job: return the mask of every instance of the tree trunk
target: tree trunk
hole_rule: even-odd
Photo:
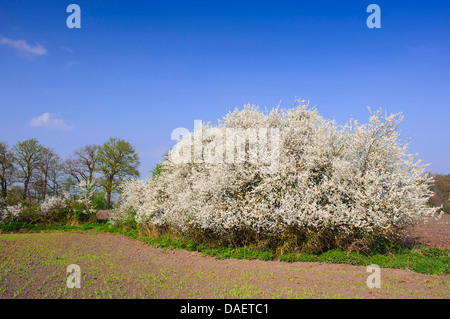
[[[109,210],[110,206],[111,195],[111,191],[108,191],[107,193],[106,206],[106,210]]]
[[[28,194],[28,187],[29,181],[27,180],[25,180],[24,185],[24,198],[26,201]]]
[[[46,175],[43,183],[43,200],[45,200],[47,191],[47,177]]]
[[[113,188],[113,177],[109,177],[107,182],[106,191],[107,195],[106,204],[106,208],[107,210],[110,209],[111,195]]]
[[[2,180],[2,196],[3,198],[7,198],[7,185],[6,180]]]

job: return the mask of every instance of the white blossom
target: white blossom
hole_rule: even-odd
[[[14,205],[9,205],[11,206],[6,205],[6,199],[0,206],[0,224],[8,223],[17,219],[22,211],[23,207],[21,203]]]
[[[403,228],[422,216],[431,216],[436,210],[425,205],[431,193],[430,186],[432,179],[424,174],[425,166],[407,151],[407,144],[401,143],[396,129],[402,120],[401,114],[385,115],[381,110],[371,114],[368,124],[360,124],[354,119],[344,125],[322,118],[315,109],[309,109],[304,100],[297,100],[297,106],[287,110],[278,108],[263,112],[257,107],[246,105],[242,110],[236,109],[225,116],[217,127],[221,129],[234,128],[279,128],[279,149],[278,170],[264,174],[262,161],[237,163],[208,163],[203,161],[175,162],[170,158],[162,163],[162,173],[156,179],[144,181],[136,180],[127,182],[124,186],[122,211],[132,207],[136,213],[136,222],[159,226],[168,225],[183,233],[194,227],[220,235],[239,230],[279,235],[288,227],[317,231],[330,230],[339,233],[351,234],[358,231],[370,233],[376,231],[386,233]],[[213,126],[206,125],[179,140],[176,150],[191,144],[191,139]],[[210,141],[203,140],[203,148]]]
[[[57,196],[52,196],[48,197],[41,203],[40,208],[40,209],[43,214],[47,214],[56,210],[62,211],[66,210],[70,208],[70,203],[71,199],[69,194],[67,192],[63,192],[61,195]]]

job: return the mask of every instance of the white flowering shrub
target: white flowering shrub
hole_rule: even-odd
[[[269,238],[282,243],[284,239],[294,240],[299,247],[306,242],[320,250],[336,247],[348,247],[356,242],[369,238],[389,238],[420,217],[432,215],[436,210],[425,205],[431,194],[430,188],[431,178],[424,174],[425,165],[407,152],[407,144],[401,142],[396,128],[402,120],[401,114],[386,115],[380,111],[371,114],[369,124],[360,124],[354,119],[344,126],[321,117],[315,109],[309,109],[303,100],[298,100],[296,106],[287,110],[277,108],[270,111],[260,111],[258,107],[247,105],[241,110],[236,109],[225,116],[216,128],[206,125],[183,137],[169,153],[169,157],[161,165],[161,172],[157,178],[145,182],[137,180],[124,185],[124,200],[121,206],[122,211],[132,207],[136,214],[136,222],[157,226],[165,226],[184,235],[194,231],[237,244],[247,241]],[[244,144],[246,156],[245,161],[206,161],[206,155],[215,146],[230,142],[214,140],[208,132],[222,130],[224,134],[215,135],[224,138],[226,129],[279,129],[276,159],[278,169],[267,171],[267,161],[250,160],[251,143]],[[202,153],[195,150],[195,144],[200,140]],[[265,154],[259,148],[259,159]],[[184,160],[179,161],[182,152]]]
[[[60,211],[61,212],[66,211],[70,209],[70,204],[71,200],[70,196],[67,192],[63,192],[61,195],[57,196],[52,196],[48,197],[41,203],[40,208],[42,214],[48,214],[56,211]]]
[[[87,181],[82,180],[82,181],[77,184],[74,186],[76,194],[81,198],[86,199],[86,198],[89,199],[93,196],[94,184],[95,183],[90,183]]]
[[[0,225],[7,224],[11,222],[18,222],[24,224],[51,223],[55,222],[60,223],[73,223],[95,221],[96,210],[91,203],[91,191],[92,187],[82,184],[76,186],[78,194],[74,200],[68,192],[64,192],[58,195],[48,197],[40,203],[35,200],[27,200],[14,206],[8,206],[6,199],[0,198]]]
[[[20,203],[16,205],[7,206],[9,205],[0,205],[0,225],[6,224],[10,222],[16,221],[19,217],[23,209],[23,207],[21,203]]]
[[[7,206],[7,198],[0,197],[0,208],[2,208],[6,206]]]
[[[94,195],[93,191],[94,187],[93,183],[89,183],[84,181],[81,181],[80,183],[76,185],[76,189],[77,189],[79,194],[78,198],[76,202],[81,210],[81,213],[86,214],[92,214],[96,213],[96,209],[93,207],[92,203],[92,199]]]
[[[81,220],[85,221],[89,220],[90,216],[94,215],[97,211],[92,207],[91,198],[91,186],[84,183],[81,183],[75,186],[78,194],[77,199],[73,199],[68,192],[64,192],[59,195],[48,197],[41,203],[40,210],[44,220],[57,221],[65,220],[66,222],[70,220],[75,221]]]
[[[141,219],[146,215],[144,214],[140,214],[135,216],[136,211],[144,206],[146,196],[149,192],[148,188],[149,188],[151,184],[151,180],[146,182],[142,180],[136,179],[134,180],[128,180],[122,184],[123,189],[116,214],[111,218],[111,222],[116,225],[121,224],[127,222],[130,218],[134,218],[139,223],[144,223],[145,221]]]

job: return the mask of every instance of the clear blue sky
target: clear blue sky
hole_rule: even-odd
[[[103,142],[113,135],[130,141],[141,154],[143,178],[173,143],[170,139],[171,131],[178,127],[192,128],[196,119],[214,122],[235,107],[250,103],[271,108],[280,102],[283,107],[291,107],[295,97],[305,97],[325,117],[344,123],[352,116],[365,123],[369,116],[366,106],[376,109],[381,107],[390,112],[404,112],[405,120],[400,129],[403,138],[411,138],[410,151],[431,165],[430,171],[450,174],[450,1],[260,1],[77,1],[0,1],[0,139],[14,145],[17,141],[35,137],[43,144],[53,148],[64,157],[83,145]],[[66,6],[76,2],[81,8],[81,29],[68,29]],[[381,7],[381,29],[368,29],[366,8],[373,2]]]

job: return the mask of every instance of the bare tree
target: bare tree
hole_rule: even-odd
[[[9,149],[7,142],[0,142],[0,174],[1,193],[1,197],[6,198],[8,193],[8,186],[12,184],[14,175],[13,156]]]
[[[55,165],[51,165],[49,169],[48,176],[49,183],[48,186],[50,189],[48,193],[52,195],[52,196],[59,195],[62,187],[63,181],[63,165],[61,160],[59,156],[58,157],[58,163],[55,163]]]
[[[44,153],[44,147],[39,143],[37,139],[34,138],[19,142],[13,147],[13,153],[14,163],[17,164],[18,170],[18,175],[17,173],[18,180],[24,184],[24,199],[28,198],[28,193],[30,188],[30,184],[36,176],[36,174],[42,161],[43,151]]]
[[[50,185],[53,181],[51,174],[56,172],[58,170],[61,160],[60,156],[51,148],[44,148],[42,152],[42,156],[41,161],[39,168],[41,176],[39,183],[40,191],[41,195],[44,200],[48,192]]]
[[[94,185],[96,167],[98,160],[98,155],[99,145],[89,145],[75,151],[64,163],[63,167],[65,172],[75,179],[79,183],[84,182],[90,185]]]

